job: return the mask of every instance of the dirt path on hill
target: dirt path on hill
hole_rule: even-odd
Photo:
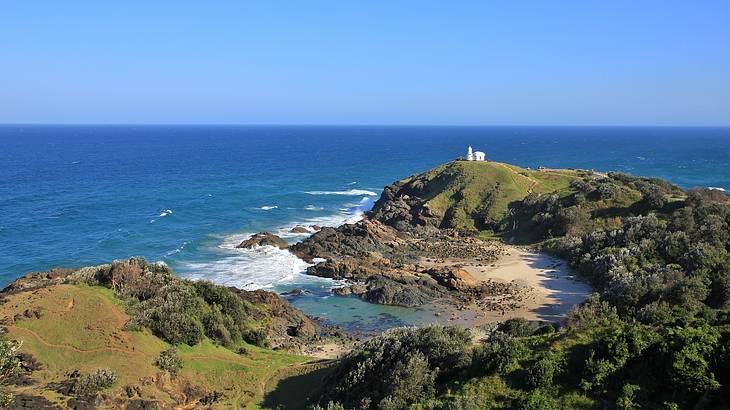
[[[19,327],[14,325],[10,325],[6,328],[20,331],[29,334],[35,338],[38,342],[47,347],[73,351],[79,353],[95,353],[107,351],[113,351],[133,355],[142,355],[145,353],[113,347],[109,347],[90,349],[82,349],[74,346],[63,344],[57,344],[46,341],[43,337],[36,332],[30,329]]]
[[[523,175],[506,165],[502,163],[494,163],[510,172],[510,176],[514,184],[518,185],[515,179],[515,173],[531,181],[531,185],[528,188],[527,192],[528,194],[532,193],[535,188],[539,185],[539,181],[528,175]]]

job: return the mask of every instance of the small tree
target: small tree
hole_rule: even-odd
[[[21,346],[20,342],[13,340],[0,340],[0,384],[5,384],[10,377],[15,374],[21,364],[18,352]],[[11,394],[0,389],[0,406],[7,406],[12,403],[14,398]]]
[[[176,377],[183,364],[182,360],[180,359],[175,348],[169,348],[169,349],[162,351],[155,361],[154,363],[156,367],[160,368],[161,370],[169,372],[172,377]]]
[[[116,382],[117,376],[115,372],[106,368],[100,368],[92,373],[79,377],[74,384],[73,391],[78,395],[91,395],[105,388],[110,387]]]
[[[552,385],[554,377],[562,371],[562,361],[556,353],[549,352],[540,356],[534,364],[530,367],[528,372],[527,381],[530,386],[535,388],[546,387]]]

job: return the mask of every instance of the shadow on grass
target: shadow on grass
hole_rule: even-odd
[[[276,382],[276,386],[265,394],[262,404],[263,408],[274,409],[296,410],[305,409],[308,405],[313,404],[312,400],[316,399],[320,392],[326,378],[334,369],[336,361],[323,361],[291,369]]]

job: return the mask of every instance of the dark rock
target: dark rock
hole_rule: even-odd
[[[309,294],[309,292],[300,288],[296,288],[288,292],[285,292],[280,295],[284,296],[301,296],[307,294]]]
[[[354,224],[346,224],[336,228],[325,227],[302,242],[292,245],[290,250],[301,258],[311,262],[315,258],[334,259],[345,256],[360,257],[371,255],[375,253],[390,260],[401,261],[405,262],[411,260],[408,256],[409,244],[405,239],[399,237],[399,232],[391,227],[377,221],[365,219]]]
[[[14,401],[5,409],[27,409],[50,410],[62,409],[62,407],[56,405],[51,402],[47,399],[41,396],[33,395],[24,393],[16,395]]]
[[[280,249],[286,249],[289,247],[288,243],[279,237],[275,235],[268,232],[262,232],[251,236],[250,238],[245,240],[238,245],[237,248],[252,248],[258,246],[271,246],[276,247]]]
[[[298,225],[293,228],[289,231],[292,233],[302,234],[311,233],[311,230],[306,227],[299,225]]]
[[[126,410],[156,410],[162,408],[159,403],[155,400],[139,399],[136,399],[127,401],[126,406]]]
[[[408,231],[418,227],[440,227],[442,223],[441,219],[433,214],[425,202],[418,196],[425,193],[426,182],[418,178],[413,178],[406,181],[399,181],[385,187],[380,197],[375,203],[373,208],[369,213],[369,218],[380,221],[401,231]]]
[[[293,307],[284,299],[275,293],[262,290],[248,291],[235,288],[230,288],[242,299],[254,305],[266,305],[266,310],[253,309],[249,312],[254,320],[267,323],[267,335],[272,347],[276,347],[289,349],[314,340],[320,335],[320,326],[300,311]],[[293,333],[291,328],[296,329]]]
[[[405,283],[381,276],[377,276],[368,281],[367,286],[367,290],[358,296],[367,301],[373,303],[413,307],[420,306],[427,303],[444,294],[443,290],[438,289],[438,287],[420,286],[415,281],[406,281]]]

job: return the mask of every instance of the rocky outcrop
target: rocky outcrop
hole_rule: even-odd
[[[450,290],[455,290],[460,291],[478,285],[479,282],[468,272],[466,270],[455,267],[447,266],[442,267],[432,268],[425,271],[425,273],[435,280],[438,284]]]
[[[413,259],[412,253],[414,249],[406,237],[393,228],[378,221],[365,219],[354,224],[348,224],[335,228],[326,227],[303,241],[291,246],[290,250],[299,257],[310,262],[315,258],[333,260],[345,257],[366,258],[371,258],[375,255],[380,255],[379,259],[394,262],[404,262]]]
[[[286,249],[290,246],[286,241],[275,235],[271,233],[267,232],[260,232],[241,242],[236,248],[244,248],[249,249],[258,246],[271,246],[276,247],[280,249]]]
[[[369,214],[370,218],[377,220],[400,231],[409,231],[417,227],[423,227],[427,226],[438,227],[442,224],[440,218],[432,213],[425,201],[421,200],[418,195],[424,194],[425,184],[420,178],[416,178],[407,182],[400,181],[385,187],[380,197]]]
[[[284,299],[274,293],[262,290],[248,291],[235,288],[230,288],[242,299],[256,306],[263,306],[267,308],[250,312],[254,320],[267,323],[267,332],[270,340],[274,346],[295,350],[308,342],[312,342],[318,338],[320,331],[318,324],[298,310],[293,307]]]
[[[382,221],[366,218],[356,223],[344,225],[337,228],[324,228],[303,241],[290,247],[290,251],[308,262],[324,259],[309,267],[307,273],[315,276],[352,281],[352,284],[333,290],[336,294],[344,296],[354,295],[373,303],[407,306],[420,306],[439,298],[446,297],[452,292],[461,292],[477,285],[478,281],[467,272],[455,267],[425,267],[420,264],[422,258],[442,259],[452,257],[458,258],[469,257],[479,261],[491,261],[499,255],[498,248],[469,235],[457,231],[426,226],[421,226],[403,231]]]

